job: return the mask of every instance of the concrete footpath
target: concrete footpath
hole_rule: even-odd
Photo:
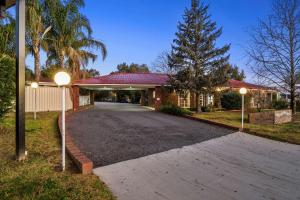
[[[163,152],[94,169],[94,173],[100,177],[112,190],[119,200],[198,200],[203,199],[207,200],[246,199],[252,200],[259,199],[269,199],[300,200],[300,146],[274,141],[243,133],[235,133],[192,145]]]

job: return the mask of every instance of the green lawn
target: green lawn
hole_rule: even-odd
[[[254,132],[258,135],[265,137],[271,138],[277,140],[284,141],[297,144],[300,144],[300,122],[298,121],[297,122],[289,123],[278,125],[256,125],[245,122],[244,127],[249,129],[251,131],[249,132]],[[195,117],[209,120],[229,125],[236,127],[241,127],[241,112],[235,111],[224,111],[222,112],[207,112],[198,114],[194,114]],[[300,113],[298,113],[297,116],[298,120],[300,118]],[[246,122],[248,117],[246,113],[245,118]]]
[[[60,140],[57,125],[57,119],[58,113],[48,112],[50,113],[39,113],[36,121],[32,119],[32,115],[26,115],[26,146],[28,153],[28,157],[25,161],[19,162],[14,160],[15,150],[15,142],[14,117],[11,115],[0,121],[0,199],[87,199],[101,199],[106,200],[114,198],[109,189],[94,175],[82,175],[77,172],[75,167],[69,159],[67,161],[67,168],[66,172],[59,172],[61,153]]]

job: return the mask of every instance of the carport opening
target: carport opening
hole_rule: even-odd
[[[90,104],[94,104],[94,102],[99,102],[120,103],[125,103],[138,104],[144,106],[153,106],[153,98],[155,97],[155,93],[154,89],[144,89],[146,88],[140,89],[131,87],[122,89],[112,88],[102,87],[90,89],[91,88],[80,87],[79,90],[79,106],[89,105]]]
[[[104,102],[123,103],[127,103],[140,104],[141,102],[141,91],[134,90],[128,91],[130,90],[117,90],[111,91],[113,90],[107,91],[108,90],[103,90],[101,91],[95,91],[95,102]]]
[[[109,102],[130,103],[139,104],[143,106],[147,106],[155,108],[155,110],[159,110],[163,97],[161,88],[168,84],[169,77],[167,74],[151,73],[117,73],[108,75],[74,81],[72,85],[73,97],[73,109],[76,110],[81,106],[90,101],[90,104],[94,104],[94,100],[102,102]]]

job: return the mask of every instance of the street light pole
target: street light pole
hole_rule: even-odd
[[[65,168],[65,86],[63,86],[62,89],[62,169],[64,172]]]
[[[37,91],[36,90],[38,89],[34,89],[34,93],[35,103],[34,107],[35,105],[34,110],[34,120],[36,120],[37,104]]]
[[[242,94],[242,131],[244,127],[244,94]]]
[[[62,107],[61,124],[62,125],[61,127],[62,145],[62,171],[65,171],[65,112],[66,108],[65,103],[65,98],[66,90],[65,86],[69,84],[71,79],[68,73],[64,72],[58,72],[57,74],[56,72],[54,79],[55,81],[58,86],[62,86]]]
[[[241,127],[243,131],[244,127],[244,96],[247,92],[247,89],[245,88],[240,88],[240,90],[239,91],[242,96],[242,127]]]

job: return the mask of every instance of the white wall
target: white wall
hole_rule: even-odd
[[[62,89],[57,87],[45,86],[40,86],[36,89],[37,101],[37,112],[48,111],[60,111],[61,109],[61,101]],[[33,90],[30,86],[26,86],[25,89],[25,111],[28,112],[33,112],[34,110],[34,94]],[[73,105],[71,97],[69,88],[66,88],[66,109],[69,110],[73,108]]]
[[[83,106],[91,104],[90,103],[90,96],[88,95],[86,96],[79,96],[79,106]]]

